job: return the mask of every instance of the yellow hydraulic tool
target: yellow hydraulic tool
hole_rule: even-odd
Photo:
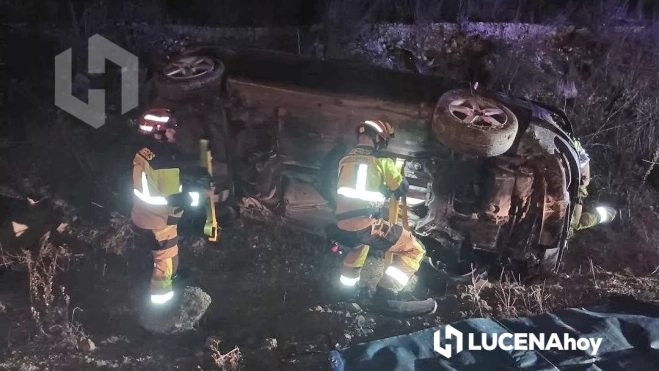
[[[218,225],[216,217],[215,202],[213,198],[209,198],[205,204],[206,210],[206,222],[204,228],[204,234],[209,236],[209,241],[216,242],[222,229]],[[207,139],[200,139],[200,158],[201,166],[205,166],[207,168],[209,175],[213,176],[212,167],[212,158]]]
[[[396,224],[398,221],[398,217],[399,211],[402,211],[402,222],[404,229],[409,230],[407,210],[407,204],[405,195],[402,196],[400,202],[393,195],[390,197],[389,214],[389,222]],[[401,172],[404,176],[404,168],[405,160],[397,157],[396,162],[396,166]]]

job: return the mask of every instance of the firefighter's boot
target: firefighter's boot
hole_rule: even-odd
[[[368,288],[360,286],[360,277],[362,268],[368,255],[369,249],[369,245],[360,245],[349,252],[344,259],[343,266],[340,277],[341,288],[340,286],[339,294],[342,300],[356,300],[362,296]]]
[[[437,303],[434,299],[430,298],[423,300],[416,299],[410,293],[397,293],[391,290],[378,286],[373,296],[371,303],[371,307],[372,311],[387,314],[406,316],[416,316],[435,313],[437,307]]]

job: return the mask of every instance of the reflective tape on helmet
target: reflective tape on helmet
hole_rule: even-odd
[[[389,266],[385,272],[385,274],[391,277],[401,284],[403,286],[407,284],[409,280],[409,278],[406,274],[396,267],[394,266]]]
[[[336,194],[342,195],[349,198],[360,199],[365,201],[374,202],[385,202],[385,197],[381,192],[377,191],[370,191],[366,190],[366,186],[368,171],[368,164],[360,164],[358,168],[355,188],[345,187],[339,187]]]
[[[150,120],[158,122],[166,123],[168,122],[170,118],[167,116],[158,116],[150,114],[148,114],[144,116],[145,121],[146,120]]]
[[[172,299],[174,295],[173,291],[170,291],[164,294],[152,294],[151,297],[151,302],[155,304],[163,304],[167,302]]]
[[[343,275],[340,276],[340,281],[343,285],[350,286],[354,286],[360,279],[360,277],[352,278],[347,277]]]
[[[383,129],[375,122],[368,120],[363,122],[365,123],[364,124],[372,127],[377,130],[378,133],[383,133]]]
[[[168,205],[167,201],[164,197],[160,196],[150,196],[150,192],[149,190],[147,178],[145,172],[142,172],[142,177],[141,181],[142,185],[142,191],[138,190],[139,189],[134,189],[134,194],[141,200],[149,204],[154,205]]]
[[[153,131],[153,128],[154,127],[145,125],[141,125],[139,126],[140,130],[147,131]]]

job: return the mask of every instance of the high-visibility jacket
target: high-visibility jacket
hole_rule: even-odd
[[[403,195],[407,192],[409,185],[405,178],[396,167],[393,159],[389,158],[371,146],[358,145],[349,152],[339,163],[337,190],[336,214],[339,219],[343,216],[359,214],[359,210],[365,210],[367,215],[369,209],[382,207],[391,191],[398,197]]]
[[[590,160],[589,156],[583,147],[580,141],[578,140],[574,140],[574,144],[576,149],[579,156],[580,166],[582,169],[588,164]]]
[[[134,223],[139,227],[145,229],[158,229],[177,224],[184,206],[194,206],[198,205],[200,196],[198,192],[189,192],[189,196],[182,193],[181,170],[188,163],[179,159],[180,155],[173,144],[153,140],[146,143],[135,155],[133,161],[133,179],[134,189],[132,217]]]

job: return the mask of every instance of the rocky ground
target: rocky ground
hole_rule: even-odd
[[[21,370],[111,369],[126,370],[327,370],[326,351],[474,316],[521,316],[560,308],[588,306],[606,301],[610,294],[633,295],[642,299],[659,299],[657,269],[659,265],[659,216],[654,208],[658,196],[637,178],[625,152],[614,150],[630,145],[615,115],[620,111],[637,121],[650,112],[640,102],[629,110],[630,92],[621,89],[622,103],[614,103],[609,126],[580,126],[579,132],[590,136],[589,144],[597,161],[594,183],[598,197],[621,200],[621,215],[614,224],[579,233],[570,245],[561,274],[554,279],[525,285],[513,282],[467,282],[435,296],[440,304],[437,314],[408,320],[372,315],[356,305],[339,301],[334,292],[342,256],[332,254],[325,240],[248,221],[224,227],[220,241],[213,244],[184,227],[181,260],[196,273],[194,283],[213,299],[204,317],[193,331],[170,335],[153,335],[139,325],[150,268],[150,253],[134,246],[134,235],[127,218],[129,208],[122,193],[129,185],[124,174],[130,167],[130,156],[125,156],[130,129],[124,117],[112,116],[109,125],[92,132],[55,108],[48,88],[50,55],[46,47],[39,52],[48,58],[21,67],[21,75],[5,82],[13,106],[3,106],[3,115],[13,130],[3,136],[0,165],[0,209],[2,241],[0,256],[0,369]],[[534,83],[545,97],[565,102],[564,90],[555,89],[565,81],[588,93],[593,80],[579,80],[578,67],[566,80],[543,78],[535,71],[516,70],[515,89],[530,94]],[[474,71],[498,71],[491,84],[502,82],[502,52],[472,62]],[[436,46],[444,62],[465,57],[460,45],[474,44],[465,36],[446,47]],[[588,97],[576,96],[575,109],[601,107],[602,89]],[[369,258],[364,273],[372,285],[382,269],[380,255]],[[584,59],[597,45],[578,43],[571,47]],[[444,68],[459,77],[469,76],[469,71],[457,70],[455,61]],[[625,81],[612,79],[608,82],[623,88]],[[552,74],[551,65],[543,66]]]

